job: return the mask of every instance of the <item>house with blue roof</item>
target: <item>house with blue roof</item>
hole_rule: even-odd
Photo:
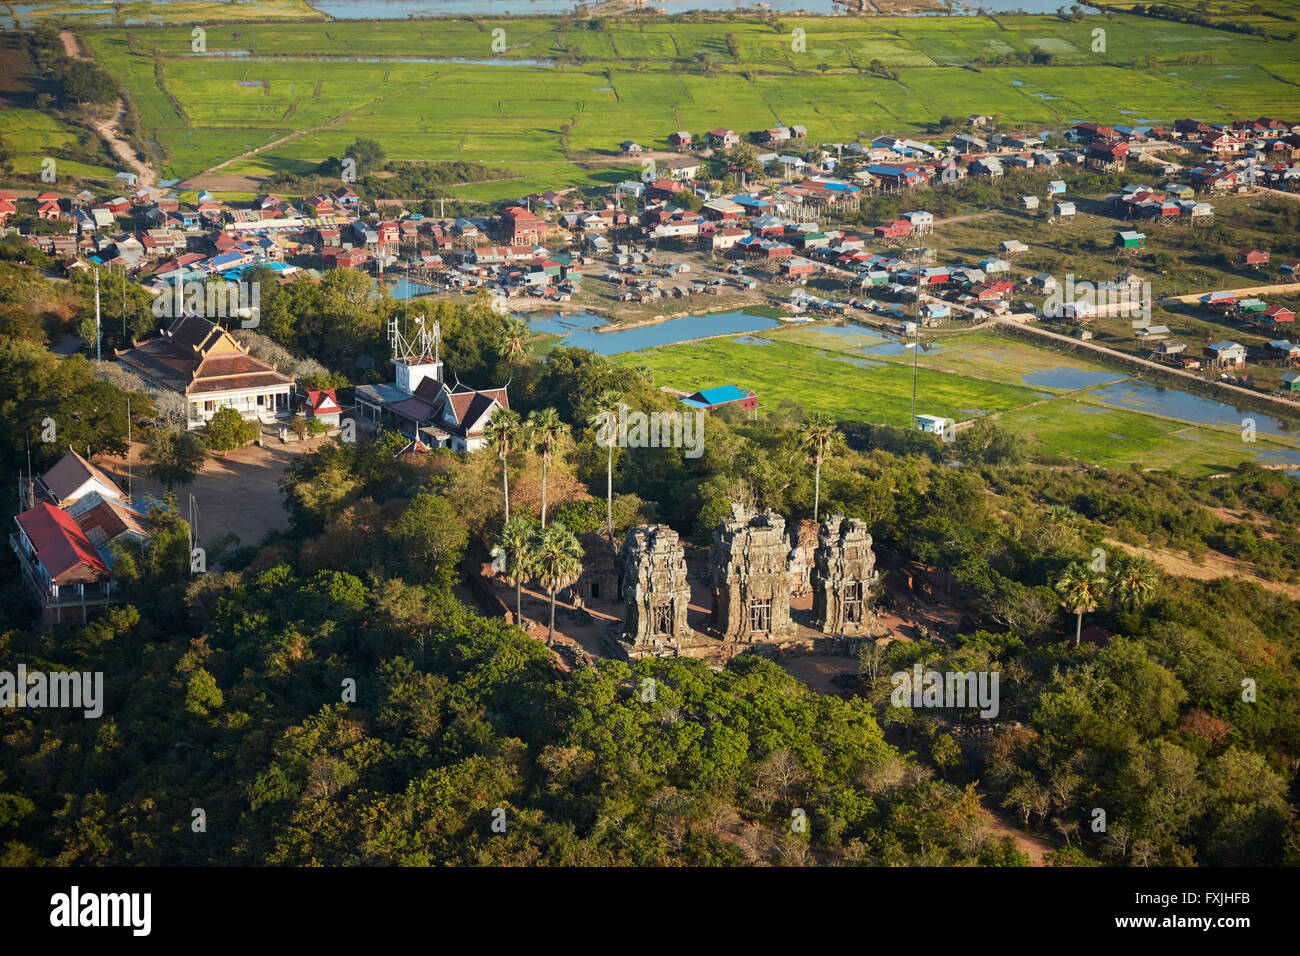
[[[755,411],[757,407],[757,393],[751,390],[746,390],[734,385],[724,385],[698,391],[681,399],[682,403],[693,409],[705,410],[711,413],[722,407],[736,405],[748,411]]]

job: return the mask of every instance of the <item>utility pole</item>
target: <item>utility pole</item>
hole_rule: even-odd
[[[101,361],[101,317],[100,302],[99,271],[98,266],[95,271],[95,301],[96,323],[96,358],[97,362]]]
[[[919,309],[920,287],[920,274],[918,273],[916,283],[916,296],[914,306],[914,334],[913,353],[914,357],[913,370],[913,381],[911,411],[911,421],[908,429],[915,428],[916,424],[916,401],[918,366],[919,340]]]
[[[131,466],[131,461],[132,449],[130,400],[128,395],[126,400],[127,410],[128,443],[127,460],[128,502],[131,501],[132,495]]]

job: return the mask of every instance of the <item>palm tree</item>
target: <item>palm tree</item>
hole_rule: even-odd
[[[1108,594],[1122,606],[1131,611],[1143,606],[1152,596],[1159,585],[1159,575],[1154,566],[1146,559],[1139,556],[1124,556],[1116,562],[1108,587]]]
[[[810,417],[802,432],[801,443],[815,467],[814,521],[818,520],[820,488],[820,469],[823,462],[832,452],[838,443],[838,435],[833,417],[826,413],[816,413]]]
[[[547,506],[547,479],[549,464],[565,428],[564,424],[554,408],[546,408],[529,414],[526,426],[530,442],[535,449],[541,453],[543,465],[542,474],[542,491],[541,526],[545,529]]]
[[[519,364],[527,354],[527,341],[531,334],[531,330],[524,320],[511,316],[507,316],[504,321],[501,337],[498,343],[498,354],[512,365]]]
[[[547,593],[550,601],[550,618],[548,632],[547,646],[553,646],[554,637],[555,605],[556,592],[577,580],[582,570],[581,558],[583,552],[577,537],[561,523],[556,522],[550,528],[543,528],[534,539],[532,548],[531,570]]]
[[[623,397],[614,389],[605,389],[595,399],[596,411],[589,419],[589,424],[596,429],[599,437],[603,430],[607,440],[607,532],[612,539],[613,535],[612,518],[612,465],[614,436],[608,432],[617,423],[617,409]]]
[[[509,522],[510,516],[508,478],[508,455],[514,446],[523,427],[519,413],[511,409],[499,408],[491,417],[484,429],[487,436],[502,463],[504,510],[505,521]]]
[[[1077,619],[1075,647],[1079,646],[1081,641],[1082,615],[1095,610],[1104,591],[1104,582],[1080,563],[1075,561],[1067,567],[1055,586],[1062,607],[1076,615]]]
[[[516,625],[522,621],[521,604],[521,584],[530,577],[532,563],[534,559],[535,530],[530,519],[523,515],[517,515],[512,519],[508,519],[502,529],[491,552],[492,556],[500,561],[503,578],[516,589]]]

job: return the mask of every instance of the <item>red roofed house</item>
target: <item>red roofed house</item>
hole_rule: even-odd
[[[512,245],[537,245],[546,229],[545,222],[522,206],[510,206],[502,214],[504,230]]]
[[[1293,322],[1295,317],[1295,312],[1277,303],[1266,308],[1262,314],[1264,322],[1268,324],[1284,324]]]
[[[10,542],[22,568],[23,582],[47,612],[52,611],[55,619],[61,621],[64,607],[81,607],[83,621],[88,606],[109,603],[112,587],[110,569],[70,514],[43,501],[34,507],[16,516],[17,533],[10,536]]]
[[[1228,133],[1219,133],[1206,136],[1201,139],[1201,145],[1208,153],[1224,153],[1236,151],[1241,145],[1239,141]]]
[[[308,419],[318,421],[327,426],[338,426],[340,422],[341,407],[332,389],[314,389],[308,391],[304,408]]]
[[[900,219],[890,223],[887,223],[874,227],[873,233],[876,238],[894,238],[906,236],[910,234],[912,230],[912,223],[907,220]]]
[[[1246,265],[1266,265],[1269,261],[1270,255],[1267,251],[1256,249],[1243,249],[1238,252],[1237,259],[1238,263]]]
[[[1088,162],[1095,167],[1107,170],[1119,170],[1124,168],[1129,149],[1128,144],[1122,141],[1104,143],[1096,142],[1088,146],[1085,156]]]
[[[132,349],[116,350],[117,361],[152,385],[187,397],[190,429],[204,425],[221,407],[232,406],[246,419],[255,419],[267,423],[288,417],[293,381],[274,368],[254,358],[224,329],[205,319],[193,316],[184,316],[175,320],[161,337],[136,344]]]
[[[83,621],[89,608],[125,599],[121,588],[115,588],[110,575],[115,556],[110,546],[120,539],[142,547],[148,543],[154,530],[150,519],[138,512],[112,479],[72,450],[44,474],[33,480],[20,482],[20,491],[26,510],[16,516],[18,530],[9,540],[22,568],[24,584],[41,605],[44,625],[62,621],[64,609],[80,607]]]

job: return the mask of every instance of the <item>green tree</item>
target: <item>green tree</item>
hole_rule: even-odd
[[[523,427],[519,413],[511,409],[501,408],[494,413],[485,427],[484,431],[502,463],[504,518],[508,522],[510,518],[510,508],[508,474],[509,465],[508,458],[518,439]]]
[[[524,320],[512,316],[506,318],[503,324],[500,340],[498,346],[498,354],[512,365],[520,364],[527,357],[527,345],[531,332],[528,325]]]
[[[456,571],[468,541],[468,531],[451,503],[444,497],[434,491],[425,491],[416,496],[401,517],[394,522],[390,530],[391,539],[397,550],[399,561],[409,567],[418,578],[445,589],[450,587],[454,580]]]
[[[545,529],[547,508],[547,479],[550,462],[557,449],[565,430],[565,426],[554,408],[544,408],[529,414],[527,421],[527,431],[530,444],[542,455],[542,489],[541,526]]]
[[[554,641],[555,601],[557,592],[577,580],[582,570],[582,549],[577,537],[560,522],[554,522],[551,527],[541,529],[532,546],[532,559],[530,564],[536,578],[548,594],[550,605],[550,615],[547,644],[551,646]]]
[[[1079,562],[1074,562],[1068,566],[1055,585],[1062,607],[1076,615],[1077,621],[1075,647],[1079,646],[1081,640],[1082,616],[1093,611],[1097,608],[1100,598],[1105,592],[1105,582]]]
[[[1130,611],[1135,610],[1143,606],[1152,598],[1159,586],[1159,574],[1151,562],[1140,556],[1125,555],[1116,561],[1107,586],[1108,594],[1121,606]]]
[[[148,472],[170,492],[178,485],[189,485],[202,468],[208,453],[202,438],[195,432],[187,430],[179,431],[155,428],[148,433],[142,457],[148,464]]]
[[[814,521],[818,521],[820,492],[820,471],[823,463],[835,449],[843,447],[843,439],[837,432],[834,418],[826,413],[816,413],[809,418],[802,431],[801,442],[809,460],[815,467]]]
[[[260,428],[243,417],[237,410],[230,406],[222,406],[213,416],[204,427],[204,440],[210,449],[223,452],[243,447],[260,436]]]
[[[359,138],[346,149],[345,156],[356,161],[358,177],[363,176],[379,168],[386,157],[385,151],[379,142],[373,139],[365,138]]]
[[[499,562],[504,579],[516,589],[516,609],[515,622],[518,626],[522,620],[521,605],[521,584],[529,578],[535,556],[536,530],[531,519],[524,515],[517,515],[513,518],[508,519],[497,538],[491,554]]]
[[[615,442],[614,437],[617,424],[617,409],[622,400],[622,394],[612,389],[608,389],[601,392],[595,399],[596,410],[589,419],[589,423],[597,432],[598,444],[603,440],[606,445],[607,457],[607,516],[606,531],[612,539],[613,531],[612,507],[613,501],[612,482],[613,453]]]

